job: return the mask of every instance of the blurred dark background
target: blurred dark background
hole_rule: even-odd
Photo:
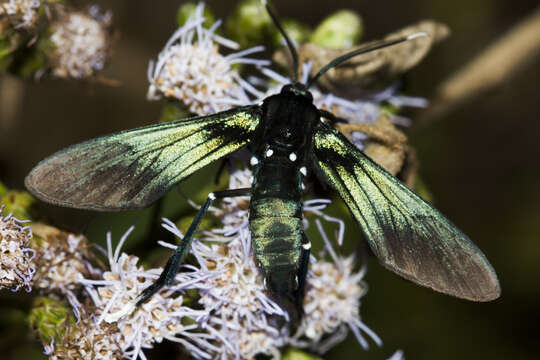
[[[371,261],[367,277],[370,290],[361,307],[364,322],[382,337],[385,346],[365,352],[352,337],[326,355],[327,359],[385,359],[396,349],[403,349],[407,359],[537,359],[539,354],[540,318],[540,144],[540,109],[537,87],[540,82],[540,57],[534,57],[509,80],[496,89],[471,100],[444,116],[428,122],[411,134],[411,143],[417,150],[423,179],[432,193],[436,206],[466,233],[485,253],[498,273],[502,286],[502,298],[490,303],[472,303],[441,295],[402,280]],[[146,71],[149,59],[154,58],[175,28],[174,15],[181,2],[177,0],[131,1],[100,2],[114,13],[114,22],[120,36],[111,61],[103,75],[120,81],[122,86],[45,80],[38,83],[23,82],[15,78],[0,77],[1,86],[8,86],[15,105],[0,118],[0,179],[13,188],[23,188],[24,176],[36,162],[67,145],[107,133],[155,122],[159,116],[162,104],[145,101],[147,86]],[[296,1],[274,0],[279,16],[292,18],[314,25],[330,13],[341,8],[354,9],[363,16],[366,30],[364,39],[375,39],[401,27],[426,18],[434,19],[447,24],[452,31],[451,37],[435,49],[406,79],[408,94],[431,98],[437,85],[534,10],[539,1],[465,0],[443,1],[421,0],[408,1],[366,0]],[[118,235],[140,215],[91,215],[63,209],[56,214],[57,221],[69,228],[87,232],[91,238],[103,237],[106,230],[111,229]],[[214,0],[206,2],[219,18],[227,16],[235,2]],[[22,358],[26,351],[3,353]],[[349,238],[355,238],[353,224],[348,227]],[[5,341],[0,341],[1,347],[7,349]]]

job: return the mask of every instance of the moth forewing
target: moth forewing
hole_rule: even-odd
[[[160,197],[170,188],[204,166],[241,148],[249,142],[260,121],[260,108],[256,106],[246,106],[208,116],[189,118],[167,123],[148,126],[101,137],[68,147],[47,158],[34,167],[25,180],[26,187],[37,197],[52,204],[90,210],[120,210],[144,208]]]
[[[500,296],[500,286],[495,272],[483,253],[474,245],[472,241],[438,211],[375,163],[353,145],[339,132],[322,121],[317,127],[314,136],[314,150],[312,160],[314,166],[323,177],[340,195],[347,205],[351,213],[360,226],[363,234],[382,265],[394,272],[416,283],[453,296],[475,301],[490,301]]]

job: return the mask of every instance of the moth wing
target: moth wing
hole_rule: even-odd
[[[170,188],[204,166],[241,148],[249,142],[261,118],[260,106],[246,106],[207,116],[183,119],[172,122],[147,126],[101,137],[68,147],[47,158],[34,167],[25,180],[26,187],[37,197],[52,204],[82,209],[101,210],[118,210],[144,208],[160,197]]]
[[[312,160],[315,168],[320,174],[341,196],[360,227],[371,248],[383,266],[409,280],[437,291],[473,301],[490,301],[500,296],[500,286],[494,270],[484,255],[469,238],[439,212],[361,152],[338,131],[322,121],[317,126],[314,136],[314,149]]]

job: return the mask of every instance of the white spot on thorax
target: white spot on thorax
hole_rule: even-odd
[[[311,247],[311,242],[307,242],[303,244],[302,243],[302,248],[306,250],[309,250]]]
[[[254,156],[252,156],[250,160],[250,165],[253,166],[257,165],[259,162],[259,160]]]
[[[210,194],[209,192],[208,198],[211,200],[215,200],[216,198],[215,194],[212,192]]]
[[[297,160],[297,155],[293,152],[292,151],[289,155],[290,162],[291,161],[293,162]]]
[[[307,176],[307,168],[304,166],[302,166],[299,171],[300,171],[300,172],[303,176]]]
[[[266,157],[268,158],[272,156],[274,152],[273,151],[272,149],[268,149],[265,154]]]

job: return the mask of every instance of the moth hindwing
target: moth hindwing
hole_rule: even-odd
[[[476,301],[488,301],[497,298],[501,292],[495,272],[482,252],[473,244],[471,240],[434,208],[366,156],[352,144],[339,132],[322,121],[317,127],[314,136],[314,150],[312,158],[313,165],[327,182],[337,190],[360,227],[371,248],[383,266],[409,280],[432,289],[458,297]]]

